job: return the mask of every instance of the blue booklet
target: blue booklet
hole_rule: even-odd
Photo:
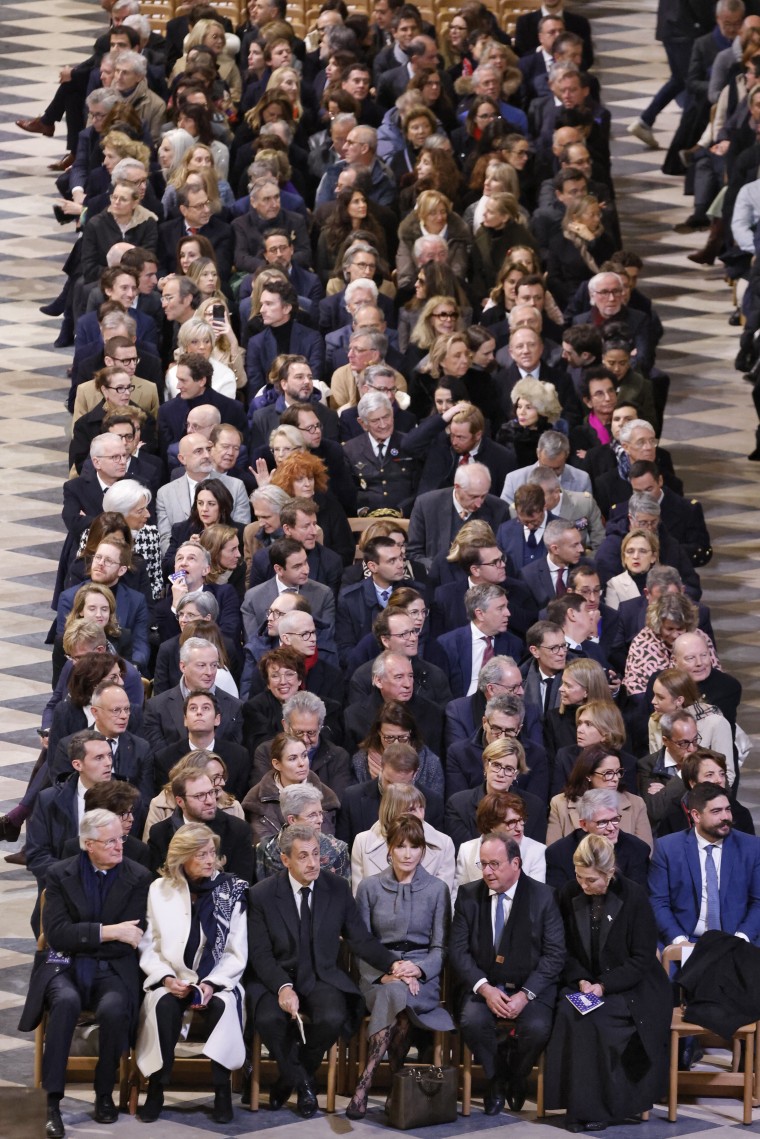
[[[605,1003],[604,1001],[595,995],[590,993],[575,992],[566,994],[566,998],[581,1015],[585,1015],[593,1011]]]

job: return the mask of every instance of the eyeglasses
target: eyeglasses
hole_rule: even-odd
[[[504,727],[493,724],[491,721],[486,719],[486,724],[490,733],[495,739],[504,738],[516,738],[519,729],[511,727]]]
[[[184,796],[190,800],[196,800],[199,802],[216,800],[216,794],[215,789],[203,792]]]
[[[419,609],[407,609],[407,615],[415,619],[419,618],[426,619],[428,615],[429,611],[427,607]]]
[[[106,390],[115,392],[120,395],[131,394],[135,389],[135,384],[128,384],[130,385],[110,386],[112,385],[107,386]]]
[[[130,357],[118,359],[114,358],[115,364],[124,365],[132,365],[136,366],[140,361],[140,357],[136,355]],[[130,389],[134,391],[134,386]],[[172,298],[165,298],[170,300]],[[120,388],[115,390],[121,390]]]
[[[506,863],[493,860],[484,862],[480,861],[476,861],[475,866],[480,870],[487,870],[489,869],[497,872]]]
[[[305,432],[311,435],[321,431],[322,427],[321,423],[317,423],[306,426],[299,427],[298,430]]]
[[[303,729],[298,730],[288,727],[288,734],[293,736],[302,741],[308,740],[315,741],[319,738],[320,733],[320,729],[308,730]]]
[[[98,554],[95,554],[92,558],[92,564],[99,564],[109,568],[119,567],[121,563],[117,561]]]
[[[131,440],[135,438],[136,433],[135,431],[129,432],[120,432],[114,431],[110,433],[117,435],[124,440]],[[116,389],[120,391],[124,389],[122,389]]]
[[[300,637],[306,639],[316,639],[317,635],[316,630],[306,630],[308,631],[298,632],[292,631],[291,635]]]
[[[610,818],[604,819],[599,819],[595,820],[595,824],[598,830],[617,829],[622,821],[622,815],[617,815]]]
[[[617,770],[606,771],[604,772],[596,771],[592,773],[593,775],[603,779],[606,782],[611,782],[619,780],[624,773],[622,769],[615,769]]]
[[[524,687],[522,683],[510,686],[498,681],[496,682],[491,682],[491,688],[498,688],[509,694],[522,695],[524,691]]]
[[[602,592],[601,586],[599,587],[589,587],[576,588],[576,592],[580,593],[585,598],[600,596]]]
[[[509,820],[505,820],[499,824],[500,827],[509,830],[516,830],[523,829],[525,825],[525,819],[520,818]]]
[[[619,297],[623,295],[623,288],[616,288],[614,289],[596,289],[593,296],[614,297]]]
[[[130,809],[119,814],[120,819],[125,822],[129,819],[134,818],[134,812]]]
[[[419,631],[414,629],[410,629],[402,632],[394,633],[388,633],[389,637],[396,637],[406,641],[416,639],[420,636]]]
[[[557,655],[561,655],[567,653],[567,644],[565,643],[559,645],[542,645],[541,649],[545,650]]]
[[[121,848],[123,844],[123,838],[119,837],[106,840],[92,839],[90,841],[103,845],[106,849],[115,850]]]
[[[695,749],[701,745],[702,741],[701,735],[698,732],[693,739],[674,740],[670,737],[664,736],[663,738],[667,739],[669,743],[678,748],[679,750],[684,751],[691,749]]]
[[[633,449],[643,449],[656,448],[659,444],[659,439],[648,437],[647,438],[636,440],[637,441],[630,440],[628,445]]]
[[[380,732],[380,739],[385,746],[389,746],[393,744],[405,744],[409,743],[411,737],[411,733],[388,734],[386,733]]]
[[[443,311],[439,312],[433,312],[433,317],[441,319],[452,320],[457,319],[459,313],[448,311]]]
[[[506,766],[497,762],[498,761],[488,760],[488,766],[491,771],[496,774],[509,775],[516,775],[517,769],[513,766]]]
[[[499,566],[505,564],[505,558],[503,555],[491,561],[481,561],[479,564],[481,568]]]
[[[283,617],[286,613],[286,611],[282,611],[273,607],[267,610],[267,616],[275,619],[279,619]]]

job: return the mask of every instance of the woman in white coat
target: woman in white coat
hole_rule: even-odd
[[[451,891],[454,884],[455,862],[455,847],[450,837],[434,828],[424,820],[425,806],[425,795],[416,785],[391,784],[383,788],[378,821],[367,831],[359,833],[354,840],[351,853],[351,885],[355,896],[361,879],[383,872],[389,866],[387,836],[391,823],[402,814],[411,814],[422,820],[426,846],[421,866],[431,875],[445,882]]]
[[[165,1086],[169,1083],[176,1044],[194,1009],[198,1009],[209,1032],[203,1051],[211,1061],[215,1097],[212,1120],[223,1124],[233,1121],[230,1073],[244,1064],[243,1016],[244,994],[240,981],[247,961],[246,882],[222,872],[218,854],[220,838],[202,823],[187,823],[178,829],[170,843],[161,876],[149,889],[147,927],[138,949],[145,982],[137,1045],[137,1066],[149,1080],[147,1099],[138,1113],[143,1122],[155,1122],[161,1113]]]
[[[526,812],[524,801],[518,796],[505,792],[492,792],[484,795],[477,807],[476,822],[480,836],[498,831],[505,831],[519,845],[523,873],[538,881],[545,882],[546,878],[545,845],[524,835]],[[462,842],[457,856],[455,882],[452,901],[456,902],[456,894],[460,886],[468,882],[479,881],[482,877],[479,867],[481,837]]]

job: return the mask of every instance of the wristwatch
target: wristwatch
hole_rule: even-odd
[[[528,1001],[532,1001],[536,999],[536,994],[535,994],[526,988],[524,986],[521,990],[527,997]]]

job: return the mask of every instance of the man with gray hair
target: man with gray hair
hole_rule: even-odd
[[[356,115],[349,112],[340,112],[332,117],[328,128],[312,135],[309,140],[309,149],[308,168],[311,175],[319,182],[329,167],[345,158],[346,144],[348,136],[357,123]]]
[[[237,590],[227,582],[211,583],[206,580],[211,568],[211,556],[208,550],[197,541],[188,540],[177,547],[173,559],[174,570],[167,594],[155,605],[154,614],[161,645],[179,635],[181,630],[177,618],[177,605],[189,595],[196,597],[205,592],[213,595],[218,607],[216,623],[227,643],[227,651],[232,661],[237,661],[240,635],[240,604]]]
[[[632,530],[642,530],[655,536],[660,544],[658,560],[661,564],[670,565],[678,571],[690,597],[697,602],[701,596],[701,586],[699,577],[686,550],[670,534],[661,521],[661,506],[651,494],[643,492],[634,492],[628,501],[628,512],[626,516],[608,523],[606,536],[596,554],[595,562],[602,584],[606,585],[609,580],[624,571],[621,552],[621,546],[624,536]]]
[[[446,707],[445,740],[447,752],[456,742],[468,740],[481,724],[487,702],[499,695],[505,694],[523,697],[524,691],[523,678],[515,660],[508,656],[498,655],[482,666],[478,678],[478,689],[470,696],[461,697],[450,702]],[[543,731],[540,719],[533,704],[524,704],[525,715],[522,742],[530,740],[543,746]]]
[[[588,283],[590,309],[573,317],[572,323],[598,326],[607,322],[622,323],[627,329],[636,349],[636,366],[647,377],[654,363],[656,342],[651,317],[642,311],[625,304],[625,283],[618,272],[602,272],[593,276]]]
[[[417,422],[413,414],[405,409],[408,404],[408,397],[405,378],[388,364],[369,365],[357,378],[357,387],[359,400],[368,392],[375,391],[387,396],[393,406],[394,430],[403,433],[413,430]],[[339,429],[342,442],[361,436],[364,431],[359,421],[357,406],[346,406],[339,412]],[[403,379],[403,388],[398,386]],[[365,310],[371,306],[361,306]]]
[[[662,747],[637,761],[638,790],[645,803],[654,836],[660,833],[670,833],[670,826],[658,833],[658,827],[666,818],[673,807],[679,804],[687,789],[681,776],[681,769],[686,756],[693,756],[701,744],[701,737],[695,716],[683,707],[671,713],[663,713],[658,720],[662,739]],[[733,774],[733,743],[730,724],[723,718],[724,734],[723,747],[716,749],[722,752]]]
[[[586,791],[579,801],[578,808],[579,826],[568,835],[548,845],[546,849],[546,883],[558,890],[568,883],[575,881],[575,870],[573,856],[579,844],[586,834],[597,834],[605,838],[615,846],[615,859],[618,872],[646,889],[650,854],[650,847],[642,839],[621,830],[622,812],[621,800],[618,792],[604,788]]]
[[[423,235],[414,241],[413,250],[413,257],[414,263],[418,270],[422,268],[429,263],[435,263],[443,265],[448,265],[448,242],[440,235]]]
[[[405,654],[387,649],[372,662],[372,692],[369,698],[365,696],[353,702],[346,708],[344,720],[345,728],[344,742],[351,755],[357,750],[361,740],[365,739],[381,706],[391,702],[403,705],[413,717],[421,740],[429,750],[423,752],[421,779],[425,787],[429,787],[439,795],[443,796],[443,775],[438,757],[442,754],[443,732],[443,709],[415,691],[413,667],[410,660]],[[408,739],[395,741],[409,743]]]
[[[307,669],[306,692],[342,704],[345,687],[342,671],[321,657],[318,648],[318,633],[314,617],[308,612],[295,608],[280,616],[277,630],[279,645],[291,648],[302,658]],[[258,670],[250,673],[250,681],[245,694],[247,700],[266,690],[266,684]]]
[[[98,1060],[94,1078],[96,1123],[113,1124],[119,1117],[112,1095],[122,1054],[127,1051],[135,1030],[142,982],[136,950],[146,925],[147,896],[152,877],[148,869],[123,857],[121,819],[110,811],[99,809],[83,814],[79,828],[81,853],[48,867],[43,925],[49,950],[36,959],[19,1028],[23,1031],[33,1031],[47,1013],[41,1083],[47,1094],[47,1138],[63,1139],[65,1131],[59,1107],[65,1091],[66,1068],[74,1032],[83,1007],[92,1011],[99,1026]]]
[[[443,634],[438,639],[438,646],[444,655],[444,666],[454,698],[472,695],[477,690],[481,668],[497,655],[520,657],[523,652],[523,645],[517,637],[507,632],[509,620],[509,606],[506,593],[502,586],[494,584],[479,584],[467,590],[464,601],[468,625]]]
[[[330,728],[324,726],[327,713],[325,703],[317,695],[308,691],[299,691],[284,702],[282,712],[282,725],[285,732],[303,741],[309,751],[310,771],[342,800],[344,791],[356,781],[348,752],[333,742]],[[254,755],[251,779],[254,784],[271,769],[271,740],[258,745]]]
[[[349,881],[351,877],[351,854],[346,843],[321,829],[324,817],[323,802],[323,791],[307,782],[286,787],[280,791],[280,807],[285,827],[301,825],[313,827],[318,836],[320,851],[320,864],[322,868]],[[260,881],[282,872],[282,861],[278,833],[259,843],[255,849],[256,880]]]
[[[567,436],[555,430],[546,430],[539,438],[537,449],[537,462],[529,466],[520,468],[508,474],[500,496],[512,506],[517,487],[525,483],[536,468],[540,466],[552,470],[557,476],[563,489],[591,493],[592,488],[589,474],[569,464],[570,446]]]
[[[113,87],[138,115],[142,123],[147,126],[155,146],[159,144],[161,137],[161,129],[166,119],[166,105],[162,99],[148,88],[147,79],[147,59],[135,51],[119,52],[115,59],[115,69]]]
[[[63,499],[62,518],[68,530],[81,533],[103,509],[102,505],[104,492],[126,474],[127,454],[124,442],[119,436],[106,432],[94,437],[90,443],[89,456],[93,469],[87,473],[68,480],[63,484]]]
[[[331,405],[339,411],[346,407],[355,405],[359,398],[358,386],[360,377],[366,367],[384,363],[388,348],[388,338],[383,332],[359,329],[350,333],[348,342],[347,363],[333,371],[329,384]],[[402,375],[401,380],[405,387],[406,381]]]
[[[527,791],[545,804],[549,801],[549,763],[543,744],[529,737],[524,731],[526,707],[521,695],[503,693],[493,696],[487,701],[481,721],[469,738],[457,741],[446,750],[446,799],[460,791],[483,787],[483,763],[482,754],[485,747],[499,739],[518,738],[525,751],[525,764],[518,774],[511,790]],[[481,677],[488,666],[481,670]]]
[[[519,575],[526,583],[531,591],[540,611],[554,598],[563,596],[567,591],[567,576],[569,569],[580,561],[584,551],[583,542],[577,529],[574,524],[560,517],[548,522],[544,532],[544,542],[546,556],[522,567],[519,571]]]
[[[476,519],[485,521],[495,533],[508,516],[507,503],[491,494],[491,476],[489,468],[477,461],[457,466],[454,476],[454,486],[426,492],[417,497],[411,515],[408,536],[408,556],[421,561],[429,569],[437,555],[446,553],[465,522]],[[470,408],[466,402],[460,402],[448,409],[440,418],[447,424],[457,414]],[[425,423],[436,418],[431,416]]]
[[[145,706],[143,734],[156,752],[180,740],[187,739],[184,703],[191,690],[210,691],[217,699],[220,722],[215,731],[215,738],[221,737],[242,744],[242,703],[217,686],[217,673],[220,666],[218,650],[211,642],[199,637],[190,637],[180,648],[180,668],[181,678],[179,684],[151,698]]]
[[[268,175],[254,180],[250,189],[250,209],[243,215],[235,218],[232,224],[235,243],[234,264],[240,272],[256,272],[264,262],[263,248],[265,232],[272,229],[284,230],[291,235],[291,241],[294,247],[293,260],[307,270],[312,266],[311,247],[305,221],[301,215],[291,210],[284,209],[281,204],[280,189],[277,180]]]
[[[338,177],[343,169],[350,164],[359,166],[368,171],[370,178],[369,195],[372,201],[388,207],[393,207],[397,198],[397,192],[393,176],[388,168],[377,156],[377,130],[371,126],[357,125],[352,128],[346,137],[345,158],[327,168],[319,184],[315,199],[315,208],[334,199]]]
[[[560,517],[575,525],[583,541],[585,549],[593,556],[605,538],[605,530],[601,512],[591,493],[587,491],[576,491],[565,489],[554,471],[546,467],[536,466],[523,486],[533,485],[540,486],[544,493],[546,516],[545,522],[554,517]],[[517,514],[516,503],[510,508],[513,517]]]

